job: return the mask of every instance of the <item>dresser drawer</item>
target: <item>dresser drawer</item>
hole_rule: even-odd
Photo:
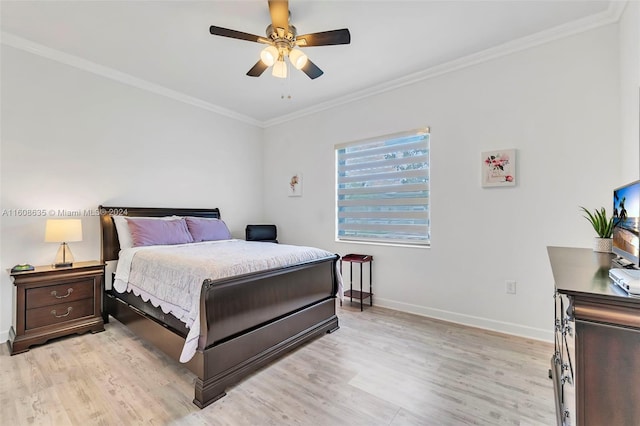
[[[26,292],[26,309],[30,309],[60,304],[93,297],[94,287],[94,279],[83,279],[85,280],[71,282],[57,285],[28,289]]]
[[[89,298],[76,301],[60,303],[60,304],[48,306],[27,310],[25,327],[27,330],[31,329],[60,323],[84,317],[95,315],[94,308],[94,298]]]

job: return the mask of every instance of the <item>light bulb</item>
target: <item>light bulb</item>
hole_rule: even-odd
[[[301,50],[297,49],[292,49],[289,53],[289,59],[292,64],[295,68],[300,70],[301,69],[306,65],[308,58]]]
[[[282,78],[286,78],[287,76],[287,68],[286,63],[282,60],[278,60],[273,66],[272,75],[275,77]]]
[[[274,46],[269,46],[264,49],[260,52],[260,57],[262,61],[267,67],[273,65],[276,61],[278,58],[279,54],[278,49]]]

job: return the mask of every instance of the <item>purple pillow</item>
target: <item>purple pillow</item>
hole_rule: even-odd
[[[172,220],[163,220],[136,218],[132,218],[126,217],[132,237],[134,247],[142,246],[165,245],[192,243],[193,239],[187,227],[186,222],[183,218]]]
[[[194,217],[186,217],[186,223],[189,231],[193,238],[194,242],[224,240],[231,239],[231,235],[226,225],[222,220],[218,219]]]

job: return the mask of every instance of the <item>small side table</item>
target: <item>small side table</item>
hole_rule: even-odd
[[[74,262],[73,266],[64,268],[55,268],[49,265],[35,267],[36,270],[10,273],[15,285],[16,314],[13,325],[10,329],[8,344],[11,355],[28,351],[32,345],[42,344],[50,339],[72,334],[79,334],[89,331],[96,333],[104,330],[104,324],[101,312],[105,264],[99,261],[89,261],[85,262]]]
[[[372,279],[372,266],[373,256],[361,254],[347,254],[340,259],[340,271],[342,275],[342,262],[350,262],[350,290],[345,291],[345,296],[349,297],[351,302],[355,299],[360,301],[360,308],[363,312],[363,300],[369,297],[370,306],[374,305],[373,304]],[[360,263],[360,290],[353,290],[353,263]],[[363,263],[369,263],[369,292],[363,291]]]

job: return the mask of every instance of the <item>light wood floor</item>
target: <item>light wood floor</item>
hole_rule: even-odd
[[[103,425],[151,424],[160,425],[403,425],[553,425],[555,421],[552,383],[548,376],[549,360],[554,348],[549,344],[447,323],[376,307],[366,309],[362,314],[354,307],[338,307],[341,330],[315,340],[260,371],[228,390],[227,396],[202,410],[192,404],[194,375],[130,333],[123,325],[112,319],[105,332],[64,338],[33,348],[29,352],[10,357],[5,344],[0,345],[0,424]]]

